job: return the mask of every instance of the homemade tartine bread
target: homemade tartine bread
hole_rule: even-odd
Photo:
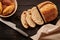
[[[57,8],[55,4],[49,1],[44,1],[46,2],[43,2],[38,5],[37,6],[39,10],[40,11],[43,18],[45,22],[46,23],[52,21],[57,17],[58,13],[58,12]]]
[[[47,23],[54,20],[54,18],[55,20],[58,15],[58,11],[57,8],[55,4],[49,1],[44,1],[46,2],[43,2],[37,5],[37,7],[31,7],[33,8],[26,10],[28,11],[23,11],[22,16],[21,14],[21,19],[22,25],[26,28],[28,28],[28,26],[33,27],[35,27],[37,25],[35,24],[42,25],[45,23],[43,22]],[[40,12],[39,13],[39,11],[40,11]]]

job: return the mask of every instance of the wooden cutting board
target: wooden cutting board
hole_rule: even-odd
[[[15,14],[12,16],[8,18],[5,18],[6,21],[10,21],[16,24],[18,28],[22,29],[24,31],[28,34],[30,35],[28,36],[31,36],[35,34],[36,34],[36,33],[41,26],[38,25],[34,28],[25,29],[22,25],[20,19],[21,13],[25,10],[32,8],[34,6],[35,6],[40,3],[44,1],[47,1],[45,0],[17,0],[18,4],[18,8]],[[30,40],[30,39],[23,36],[14,30],[10,28],[6,25],[1,22],[0,23],[0,40]],[[60,17],[60,2],[57,0],[49,0],[51,1],[57,5],[59,13],[58,17],[53,21],[48,23],[50,23],[55,24]]]

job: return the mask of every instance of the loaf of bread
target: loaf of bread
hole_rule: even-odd
[[[40,25],[44,24],[44,22],[41,16],[40,15],[40,14],[37,9],[38,8],[34,7],[31,9],[31,13],[33,21],[37,24]]]
[[[46,2],[43,2],[38,5],[37,6],[39,10],[40,11],[43,18],[45,22],[46,23],[52,21],[57,17],[58,13],[58,12],[57,8],[55,4],[49,1],[44,1]]]
[[[3,0],[2,3],[4,5],[8,5],[8,6],[12,4],[12,0]]]
[[[57,8],[57,6],[53,3],[49,1],[45,1],[45,2],[43,2],[37,5],[37,7],[34,7],[28,10],[25,12],[26,16],[23,17],[21,17],[24,18],[24,19],[22,19],[21,21],[23,20],[24,22],[21,23],[24,25],[25,28],[27,27],[30,26],[30,27],[35,27],[37,23],[38,25],[43,25],[44,24],[44,21],[46,23],[50,22],[50,21],[52,21],[57,18],[56,17],[58,16],[58,9]],[[26,20],[25,20],[25,17],[26,17]],[[29,25],[27,26],[27,25]],[[25,23],[24,23],[25,22]]]
[[[35,27],[36,25],[32,19],[31,16],[31,10],[30,9],[26,12],[27,16],[26,14],[26,20],[29,26],[31,27]]]

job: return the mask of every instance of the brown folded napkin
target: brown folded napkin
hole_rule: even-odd
[[[51,24],[47,24],[43,26],[38,30],[37,34],[31,37],[32,38],[34,39],[32,40],[60,40],[60,25],[58,25],[60,22],[60,20],[59,20],[56,25]]]

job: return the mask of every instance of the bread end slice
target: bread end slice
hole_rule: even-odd
[[[26,11],[23,11],[22,15],[21,13],[21,22],[24,28],[28,28],[28,25],[26,19]]]

